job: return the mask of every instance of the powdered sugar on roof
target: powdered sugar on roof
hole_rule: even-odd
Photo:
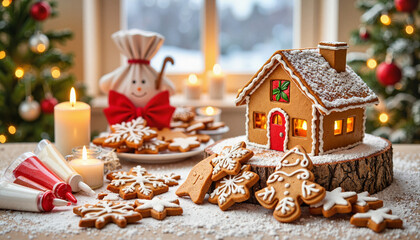
[[[317,49],[305,49],[301,50],[280,51],[281,53],[285,59],[285,60],[289,62],[300,76],[302,81],[305,81],[309,87],[319,98],[324,106],[328,109],[339,108],[350,105],[359,105],[367,103],[375,103],[379,100],[376,95],[356,73],[347,65],[345,72],[338,72],[333,68],[329,64],[321,55]]]

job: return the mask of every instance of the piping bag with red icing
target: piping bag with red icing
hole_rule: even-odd
[[[54,207],[59,206],[68,206],[72,203],[56,198],[50,190],[44,192],[2,180],[0,182],[0,209],[4,209],[25,211],[38,212],[51,211]]]
[[[58,198],[68,200],[75,204],[78,200],[73,196],[71,186],[63,181],[55,174],[44,165],[34,153],[30,152],[27,152],[22,154],[16,159],[11,163],[5,171],[3,176],[11,182],[17,183],[24,180],[25,184],[24,185],[35,189],[39,189],[39,185],[47,189],[52,191],[54,195]],[[37,183],[36,187],[33,183]]]
[[[95,195],[95,193],[87,184],[83,182],[83,179],[81,175],[77,173],[74,169],[69,166],[67,162],[63,156],[50,141],[45,139],[40,141],[34,151],[34,152],[38,157],[40,161],[44,164],[52,171],[67,183],[70,185],[73,192],[78,192],[81,190],[90,195]]]

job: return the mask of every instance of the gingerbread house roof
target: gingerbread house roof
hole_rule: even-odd
[[[236,99],[236,105],[241,105],[245,104],[247,96],[252,95],[276,68],[281,65],[295,81],[300,89],[315,105],[323,114],[327,114],[335,110],[340,110],[350,108],[362,107],[368,104],[378,104],[378,98],[375,94],[359,76],[347,65],[346,70],[342,72],[338,72],[333,68],[329,64],[317,49],[296,49],[294,50],[280,50],[274,53],[271,57],[252,78],[239,92]]]

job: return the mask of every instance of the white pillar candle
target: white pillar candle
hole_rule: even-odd
[[[219,64],[215,64],[213,68],[213,71],[209,71],[207,74],[207,79],[209,91],[209,95],[210,99],[223,99],[225,92],[225,75],[222,73],[221,68]]]
[[[93,158],[88,158],[87,153],[86,147],[84,145],[83,149],[82,158],[77,158],[69,162],[69,165],[78,173],[82,176],[83,180],[87,185],[93,189],[101,188],[103,184],[104,170],[104,162],[101,160]],[[74,157],[78,156],[74,154]]]
[[[200,99],[201,91],[201,84],[199,80],[195,74],[190,74],[187,80],[185,85],[185,89],[184,94],[185,92],[186,99],[193,100],[195,100]]]
[[[70,101],[61,103],[54,107],[54,121],[55,143],[56,148],[64,155],[70,154],[72,149],[77,146],[85,145],[89,145],[90,141],[90,129],[91,109],[89,105],[85,103],[81,102],[76,102],[76,97],[73,87],[70,94]]]
[[[208,106],[206,107],[201,107],[197,109],[197,114],[200,116],[208,117],[212,117],[214,118],[214,122],[218,122],[220,121],[221,109],[216,107]]]

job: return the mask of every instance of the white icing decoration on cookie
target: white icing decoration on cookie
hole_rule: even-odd
[[[117,219],[121,219],[128,216],[132,216],[134,210],[133,203],[126,202],[122,202],[114,204],[114,206],[112,202],[103,201],[99,201],[96,205],[90,205],[86,207],[84,206],[80,207],[80,213],[87,213],[83,217],[84,220],[95,220],[95,218],[97,222],[105,222],[105,217],[110,216]]]
[[[149,141],[145,142],[144,142],[142,146],[138,148],[138,151],[145,150],[149,150],[154,151],[158,150],[158,146],[164,145],[167,142],[158,139],[156,138],[153,139]]]
[[[200,144],[200,143],[197,138],[198,137],[188,137],[184,138],[173,138],[172,142],[169,145],[169,147],[179,147],[184,150],[188,149],[191,145],[195,145]]]
[[[213,175],[218,173],[219,172],[224,168],[225,169],[232,170],[236,167],[237,162],[233,160],[233,159],[242,157],[249,153],[249,150],[241,147],[241,142],[238,143],[231,147],[226,147],[222,150],[218,156],[212,159],[212,163],[216,165],[214,166],[213,171]]]
[[[280,210],[282,214],[286,214],[289,211],[291,211],[291,208],[289,207],[294,207],[295,205],[293,198],[289,197],[284,197],[279,203],[275,209],[276,211]]]
[[[195,116],[194,112],[193,111],[190,107],[177,107],[174,112],[172,118],[175,119],[179,119],[183,121],[186,121]]]
[[[276,193],[275,188],[272,186],[268,188],[264,188],[264,192],[261,192],[257,194],[260,198],[261,196],[264,201],[268,200],[267,199],[271,202]]]
[[[110,184],[117,187],[123,185],[127,183],[132,183],[132,184],[123,188],[123,193],[128,193],[135,192],[135,188],[138,184],[138,191],[145,195],[150,195],[152,192],[152,188],[145,184],[151,184],[155,188],[160,187],[164,187],[168,186],[163,182],[163,179],[150,174],[146,174],[146,169],[138,165],[131,170],[137,174],[135,175],[131,175],[125,172],[121,172],[113,173],[112,176],[118,179],[112,180]]]
[[[369,193],[366,191],[358,194],[357,193],[358,199],[357,197],[356,205],[360,206],[364,206],[368,204],[366,203],[372,201],[377,201],[378,199],[379,198],[369,196]]]
[[[143,140],[143,136],[149,136],[156,133],[156,131],[144,125],[144,119],[140,117],[128,122],[123,122],[119,124],[115,124],[111,126],[114,132],[110,133],[104,143],[111,143],[119,142],[125,140],[131,142],[135,144],[140,144]]]
[[[373,221],[378,224],[382,223],[385,219],[394,220],[400,219],[398,216],[390,214],[390,209],[388,208],[379,208],[381,209],[373,210],[369,210],[368,212],[364,213],[358,213],[354,215],[353,214],[353,218],[369,218]]]
[[[115,193],[109,193],[101,200],[105,200],[116,201],[120,199],[119,196],[119,194]]]
[[[345,206],[349,204],[348,201],[344,198],[348,198],[356,195],[356,192],[342,192],[341,186],[331,191],[327,191],[324,199],[318,203],[314,204],[315,205],[310,205],[310,207],[314,208],[322,206],[325,211],[329,210],[335,205],[341,205]]]
[[[285,196],[289,195],[290,192],[289,191],[285,191],[284,194]]]
[[[268,177],[267,183],[272,183],[278,181],[280,182],[284,180],[284,178],[280,175],[288,176],[286,177],[291,177],[298,173],[302,173],[297,175],[297,179],[309,179],[310,175],[310,173],[308,170],[304,169],[298,169],[293,172],[289,174],[283,171],[276,171]]]
[[[254,173],[248,171],[244,171],[236,175],[228,175],[225,177],[220,181],[221,185],[220,185],[211,193],[210,197],[213,198],[218,195],[218,200],[220,204],[223,204],[230,195],[239,193],[240,194],[247,194],[243,185],[238,185],[238,184],[250,179],[254,176]]]
[[[285,188],[289,188],[290,187],[290,183],[286,183],[285,186]]]
[[[165,208],[178,208],[181,206],[178,204],[174,203],[174,200],[171,200],[161,199],[157,197],[154,198],[150,200],[148,200],[138,199],[137,201],[144,204],[141,205],[136,207],[136,209],[152,209],[158,212],[163,212]]]
[[[315,184],[314,183],[309,185],[306,185],[306,181],[303,181],[302,186],[302,195],[305,199],[308,196],[310,196],[312,192],[319,192],[320,190],[321,189],[317,189]]]

